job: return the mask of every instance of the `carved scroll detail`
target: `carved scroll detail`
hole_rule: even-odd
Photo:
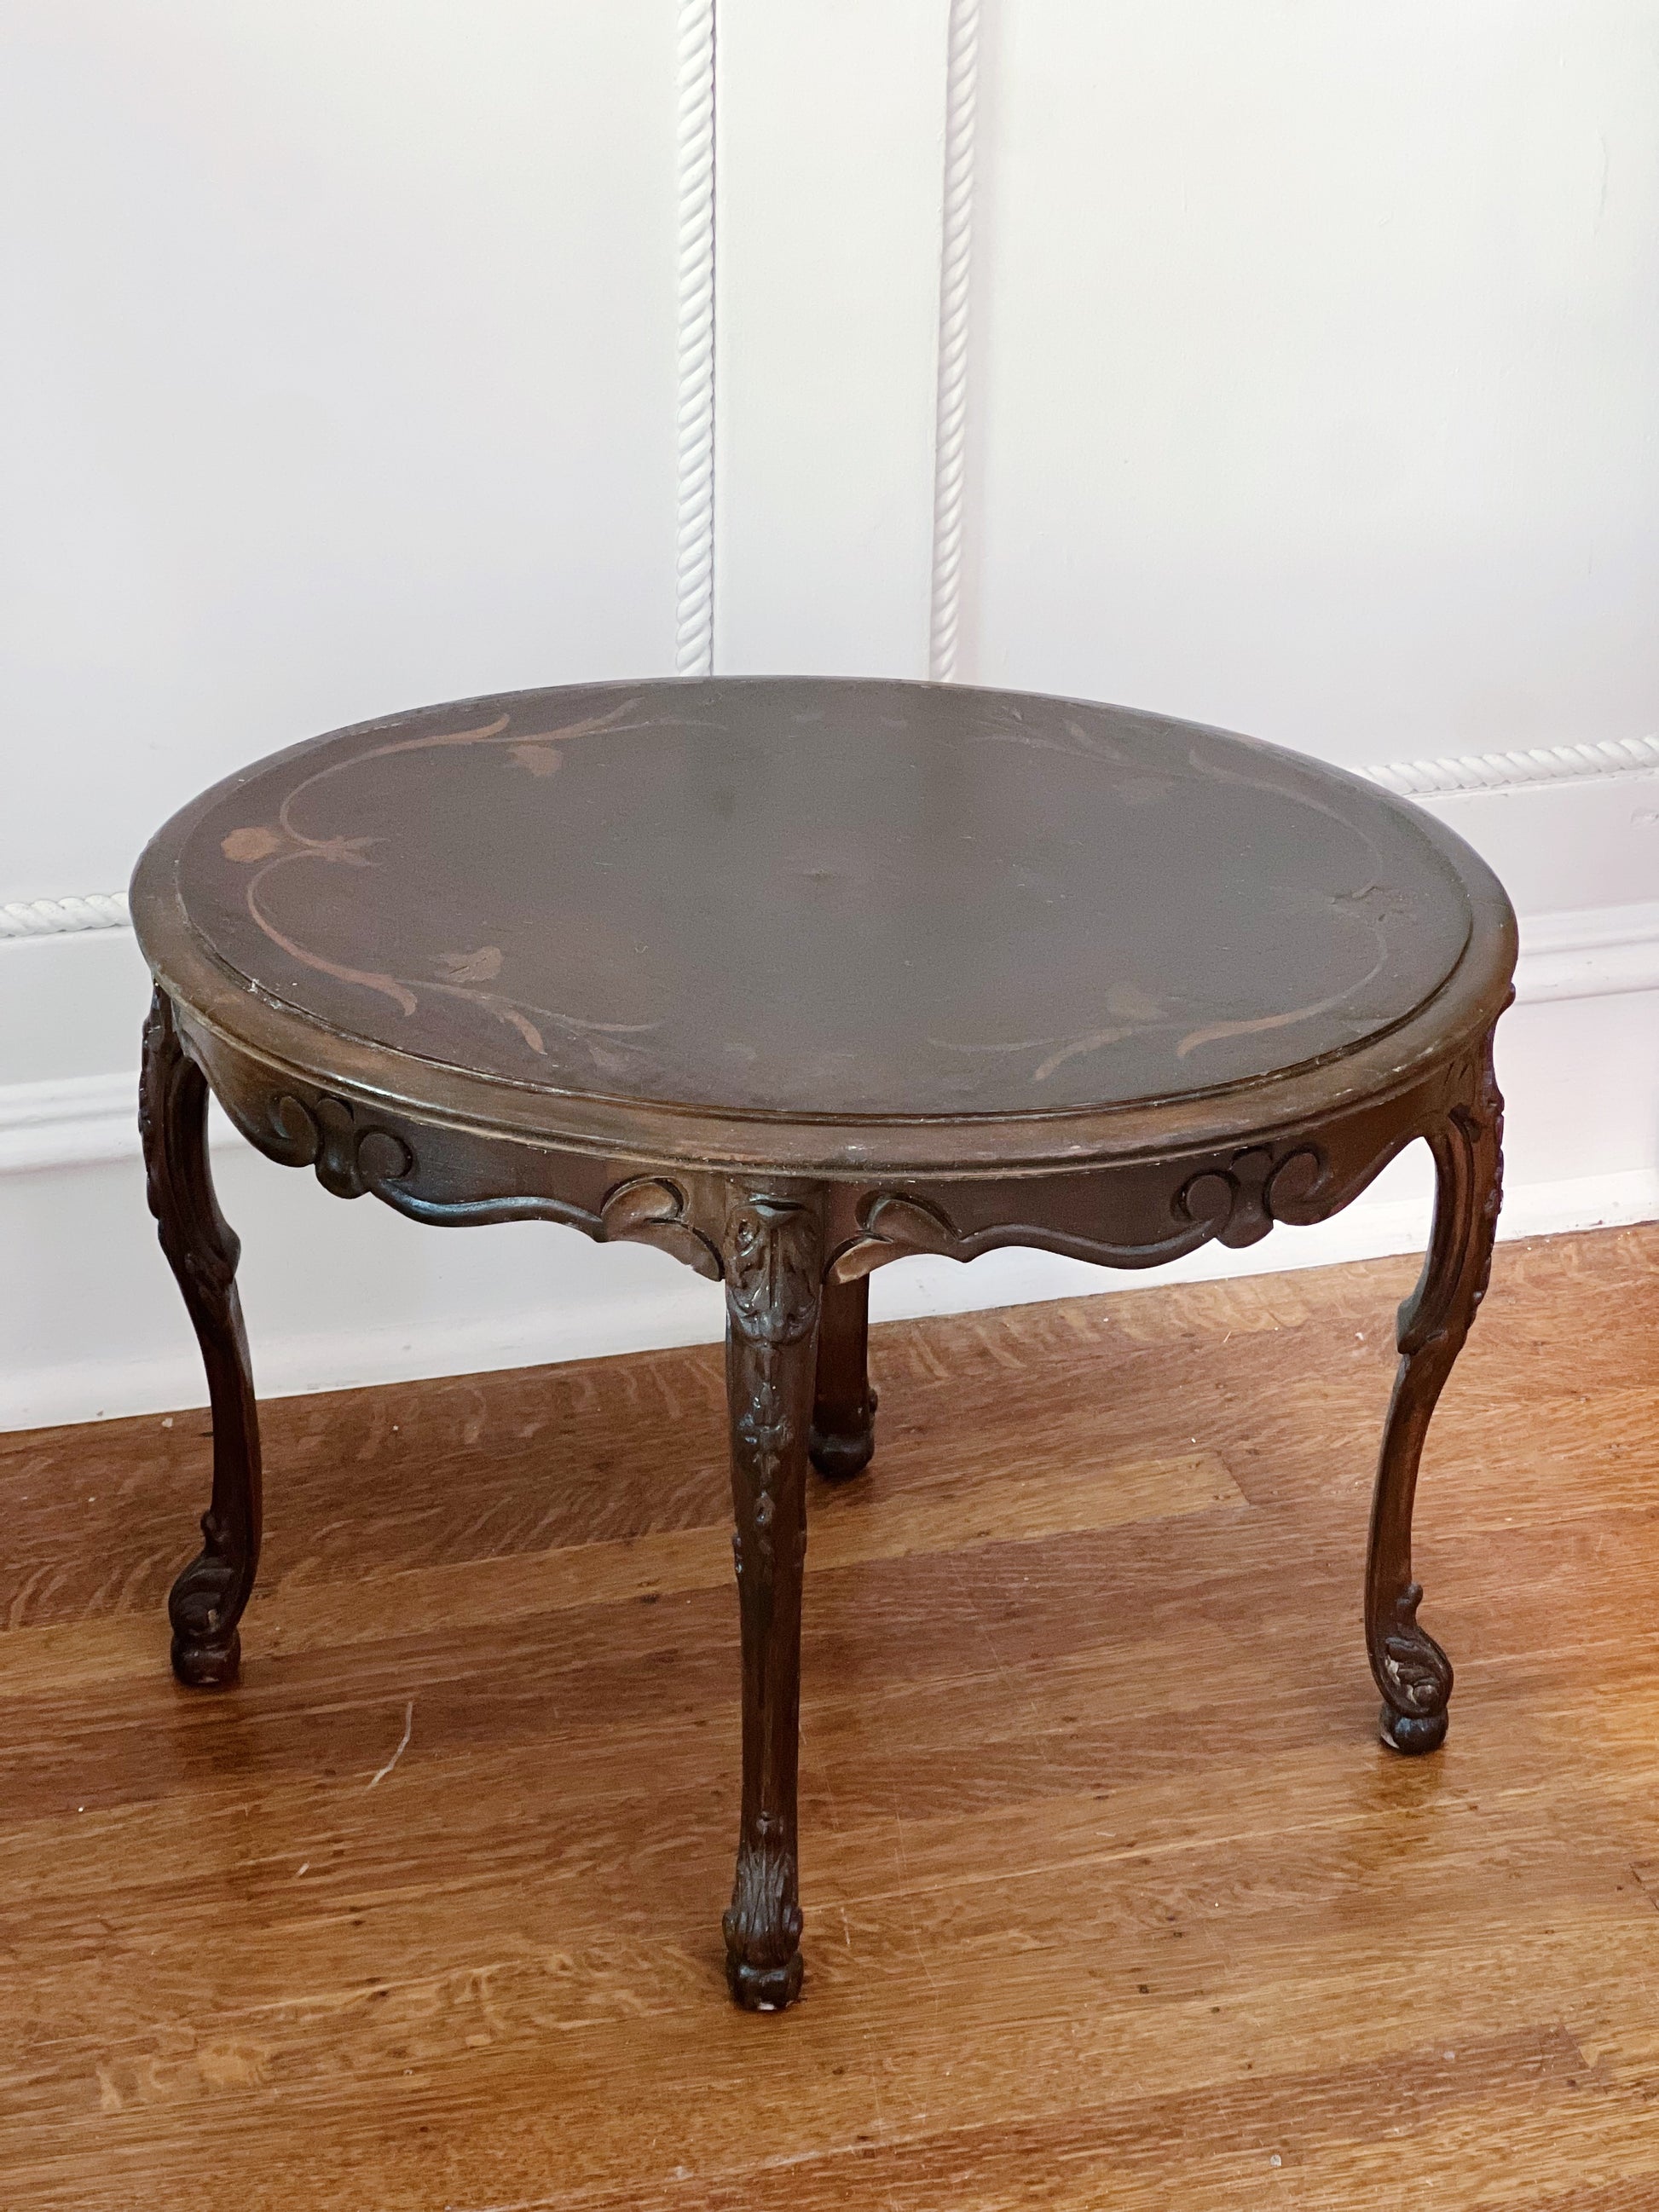
[[[235,1680],[240,1661],[239,1620],[253,1585],[261,1541],[261,1478],[257,1407],[235,1279],[240,1244],[219,1209],[211,1178],[206,1141],[207,1084],[202,1072],[184,1049],[169,999],[157,988],[144,1030],[139,1115],[149,1207],[157,1222],[160,1243],[179,1285],[202,1350],[212,1407],[213,1480],[211,1504],[202,1519],[203,1550],[177,1578],[169,1597],[173,1668],[181,1680],[195,1686],[220,1686]]]
[[[313,1166],[325,1190],[347,1200],[372,1194],[410,1218],[437,1225],[477,1225],[521,1219],[544,1219],[581,1229],[599,1242],[634,1241],[653,1244],[714,1281],[721,1277],[720,1252],[690,1218],[686,1194],[678,1184],[662,1177],[633,1176],[612,1188],[598,1211],[550,1194],[514,1193],[475,1198],[431,1197],[418,1188],[416,1156],[408,1138],[368,1117],[370,1110],[329,1093],[318,1094],[313,1104],[285,1092],[270,1102],[264,1126],[250,1133],[266,1152],[286,1165]]]
[[[837,1281],[849,1282],[868,1274],[886,1261],[907,1253],[932,1254],[963,1260],[972,1255],[965,1249],[969,1241],[939,1206],[902,1193],[878,1192],[864,1200],[858,1214],[863,1234],[833,1255],[831,1267]]]
[[[632,1241],[650,1243],[678,1258],[705,1279],[719,1281],[723,1274],[719,1249],[689,1219],[686,1196],[678,1185],[662,1178],[640,1177],[615,1187],[605,1197],[592,1232],[601,1241]]]
[[[861,1233],[839,1248],[829,1262],[835,1281],[849,1284],[890,1261],[910,1254],[928,1253],[966,1262],[985,1252],[1007,1245],[1047,1249],[1102,1264],[1139,1268],[1180,1256],[1206,1242],[1213,1232],[1206,1223],[1183,1228],[1163,1237],[1128,1244],[1029,1223],[1013,1223],[975,1231],[960,1231],[938,1204],[902,1192],[878,1192],[865,1200],[860,1210]]]
[[[1401,1358],[1384,1431],[1374,1498],[1367,1567],[1366,1629],[1373,1674],[1384,1699],[1380,1723],[1383,1742],[1406,1753],[1431,1751],[1443,1741],[1454,1676],[1447,1655],[1416,1620],[1422,1591],[1411,1573],[1412,1516],[1419,1462],[1431,1418],[1486,1290],[1502,1194],[1503,1102],[1495,1079],[1490,1034],[1457,1079],[1463,1095],[1427,1134],[1437,1170],[1437,1200],[1430,1246],[1418,1285],[1399,1310],[1396,1336]]]
[[[1317,1148],[1304,1145],[1279,1158],[1267,1146],[1252,1146],[1237,1153],[1224,1169],[1208,1168],[1185,1182],[1176,1195],[1173,1210],[1177,1219],[1204,1224],[1208,1233],[1230,1248],[1243,1248],[1267,1236],[1276,1220],[1276,1206],[1304,1206],[1312,1199],[1326,1173],[1325,1161]]]
[[[734,1540],[744,1652],[744,1786],[739,1848],[732,1899],[724,1922],[729,1978],[734,1996],[750,2008],[776,2009],[798,1994],[802,1971],[796,1866],[796,1808],[801,1571],[805,1546],[805,1474],[822,1269],[822,1221],[818,1205],[738,1189],[730,1195],[725,1239]]]
[[[1322,1150],[1304,1141],[1282,1154],[1261,1146],[1239,1151],[1224,1165],[1209,1165],[1181,1182],[1167,1209],[1176,1227],[1163,1234],[1127,1240],[1036,1224],[1013,1222],[974,1231],[961,1231],[936,1201],[902,1191],[876,1191],[864,1200],[858,1213],[861,1234],[842,1245],[830,1258],[835,1280],[848,1283],[903,1254],[930,1253],[966,1261],[988,1250],[1011,1244],[1053,1250],[1103,1265],[1139,1268],[1181,1257],[1215,1237],[1233,1247],[1249,1244],[1265,1236],[1277,1217],[1276,1207],[1304,1209],[1319,1198],[1329,1170]]]
[[[1437,1741],[1443,1740],[1448,1705],[1454,1685],[1454,1670],[1445,1651],[1418,1623],[1416,1615],[1423,1594],[1420,1585],[1411,1580],[1392,1594],[1377,1624],[1376,1640],[1377,1680],[1386,1699],[1382,1727],[1384,1741],[1402,1750],[1431,1749],[1433,1744],[1412,1741],[1412,1728]]]
[[[409,1176],[415,1164],[412,1150],[402,1138],[382,1127],[364,1121],[354,1104],[329,1094],[319,1095],[313,1108],[291,1094],[283,1094],[272,1104],[269,1119],[277,1141],[269,1148],[287,1164],[314,1166],[319,1181],[332,1195],[353,1200],[368,1194],[387,1196],[387,1187]]]

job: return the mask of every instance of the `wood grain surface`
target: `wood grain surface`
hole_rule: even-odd
[[[1468,854],[1377,787],[1304,757],[1148,713],[1021,693],[876,680],[743,678],[562,688],[434,707],[324,737],[240,771],[161,832],[140,871],[170,885],[159,933],[137,903],[141,943],[162,969],[182,922],[260,993],[349,1038],[535,1089],[787,1115],[964,1115],[1122,1103],[1219,1087],[1350,1053],[1423,1007],[1465,955],[1474,927]]]
[[[94,2212],[204,2202],[246,2212],[769,2212],[1450,2206],[1521,2212],[1649,2212],[1659,2192],[1659,1227],[1500,1249],[1491,1296],[1430,1438],[1417,1528],[1426,1623],[1456,1656],[1455,1722],[1443,1753],[1407,1762],[1379,1747],[1358,1613],[1369,1481],[1408,1261],[940,1318],[872,1332],[882,1432],[868,1475],[811,1491],[800,1782],[808,1982],[793,2013],[757,2019],[725,2002],[719,1929],[737,1820],[738,1656],[718,1348],[272,1403],[265,1409],[270,1526],[235,1690],[191,1694],[168,1676],[165,1599],[207,1487],[203,1413],[0,1438],[0,2205]]]

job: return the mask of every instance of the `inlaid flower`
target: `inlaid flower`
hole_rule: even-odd
[[[458,983],[483,983],[494,981],[500,974],[503,964],[503,955],[500,947],[485,945],[472,952],[451,951],[437,954],[435,963],[448,981]]]
[[[236,862],[252,864],[270,857],[283,848],[289,841],[281,830],[273,827],[260,825],[237,829],[222,838],[221,849],[226,859]]]

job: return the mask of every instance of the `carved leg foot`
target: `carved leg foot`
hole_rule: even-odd
[[[844,1284],[831,1279],[823,1285],[817,1352],[815,1399],[810,1437],[811,1463],[828,1480],[846,1480],[859,1474],[869,1464],[874,1451],[874,1417],[878,1401],[867,1378],[867,1345],[869,1279],[866,1275]]]
[[[1468,1094],[1430,1139],[1437,1169],[1437,1200],[1430,1248],[1418,1286],[1399,1310],[1397,1339],[1401,1358],[1385,1428],[1373,1504],[1367,1569],[1366,1627],[1370,1667],[1384,1700],[1379,1720],[1382,1742],[1406,1755],[1432,1752],[1444,1741],[1454,1673],[1447,1656],[1416,1620],[1422,1591],[1411,1573],[1411,1526],[1418,1469],[1430,1419],[1486,1288],[1502,1192],[1502,1102],[1492,1072],[1491,1036],[1470,1072]]]
[[[179,1680],[193,1686],[220,1686],[235,1680],[240,1660],[239,1620],[252,1587],[261,1540],[261,1476],[256,1401],[234,1276],[240,1245],[219,1211],[211,1180],[206,1142],[207,1084],[179,1042],[170,1001],[158,988],[145,1029],[140,1110],[149,1206],[158,1223],[159,1240],[180,1288],[202,1349],[212,1407],[214,1468],[211,1505],[203,1519],[204,1549],[174,1583],[169,1602],[173,1667]]]
[[[729,1984],[735,2001],[750,2010],[780,2010],[797,1996],[802,1981],[796,1827],[802,1562],[805,1546],[805,1477],[818,1315],[822,1228],[816,1204],[733,1191],[726,1226],[727,1365],[737,1568],[743,1645],[743,1790],[741,1830],[732,1899],[723,1922]]]

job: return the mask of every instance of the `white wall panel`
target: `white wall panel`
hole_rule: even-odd
[[[937,0],[719,0],[716,668],[721,671],[921,675],[926,672],[946,3]]]
[[[0,896],[122,887],[144,834],[203,782],[298,736],[425,699],[672,665],[675,8],[661,0],[9,0],[0,14],[0,279],[10,334],[0,355],[0,720],[9,737]]]
[[[977,477],[968,668],[980,678],[1104,696],[1243,728],[1348,763],[1649,733],[1659,726],[1659,10],[1632,0],[995,0],[981,90],[973,416]]]

